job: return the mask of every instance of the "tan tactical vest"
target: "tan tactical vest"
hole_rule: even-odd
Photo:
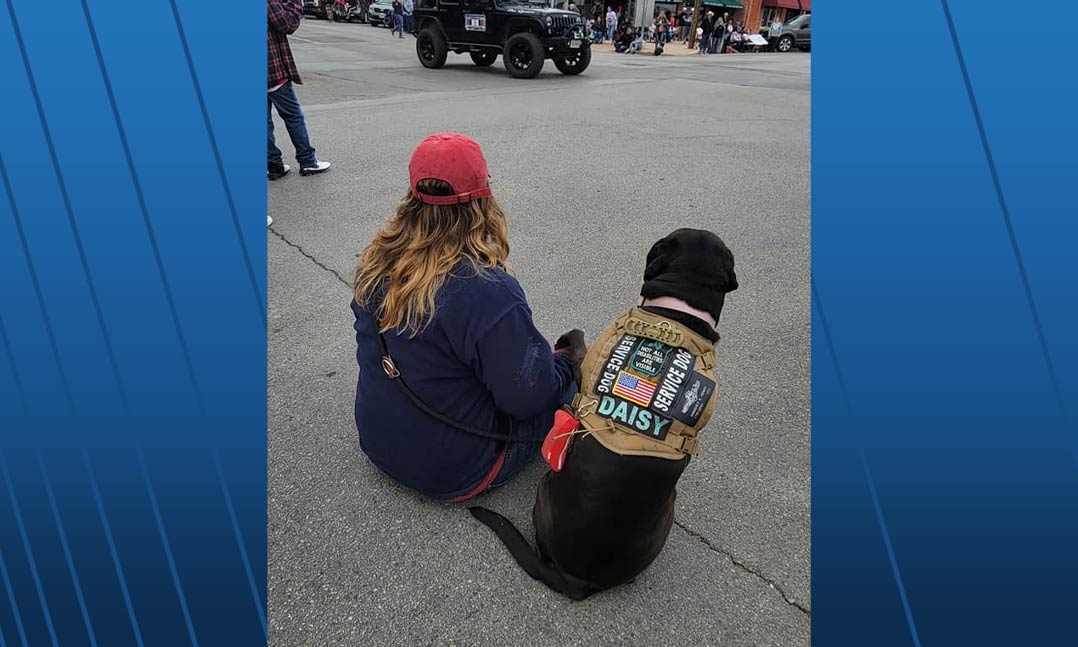
[[[634,308],[616,319],[592,345],[583,363],[581,391],[573,400],[573,407],[581,421],[581,428],[590,431],[603,446],[618,454],[656,457],[676,460],[697,453],[697,435],[710,419],[716,399],[715,344],[675,321]]]

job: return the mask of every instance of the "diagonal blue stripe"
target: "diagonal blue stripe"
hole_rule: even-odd
[[[23,545],[46,623],[53,645],[58,646],[57,638],[41,582],[26,531],[19,505],[13,487],[7,465],[6,457],[0,454],[0,466],[16,520],[17,526]]]
[[[24,411],[28,408],[27,403],[25,390],[14,356],[8,335],[7,334],[2,315],[0,315],[0,341],[6,354],[8,361]],[[0,647],[2,647],[2,641],[0,643]]]
[[[843,373],[839,364],[832,338],[828,322],[823,308],[822,303],[814,278],[810,276],[810,283],[812,298],[815,303],[823,331],[825,341],[831,356],[833,365],[840,388],[840,392],[842,395],[848,411],[852,412],[852,407],[849,398],[845,382]]]
[[[263,301],[262,294],[257,282],[247,245],[243,235],[237,211],[216,139],[190,51],[186,36],[175,0],[169,0],[185,57],[219,173],[247,272],[259,309],[260,317],[265,325],[267,318],[266,307]]]
[[[153,513],[161,537],[164,550],[177,593],[192,645],[198,647],[198,643],[180,580],[171,549],[149,473],[141,448],[138,452],[138,459],[149,495]]]
[[[97,643],[87,609],[81,587],[70,550],[65,530],[61,519],[51,483],[43,456],[39,456],[39,464],[47,496],[59,535],[66,562],[72,579],[77,599],[85,624],[91,647],[96,647]]]
[[[28,243],[6,170],[2,155],[0,155],[0,175],[7,194],[11,210],[38,304],[51,350],[69,409],[74,410],[74,403],[68,380],[60,358],[54,330],[45,303],[41,286],[33,262]]]
[[[1066,413],[1062,392],[1043,330],[1038,311],[1016,237],[1004,194],[967,69],[947,0],[941,0],[944,13],[975,121],[984,151],[985,156],[1000,207],[1012,250],[1034,324],[1037,337],[1058,405],[1061,411]]]
[[[127,408],[127,395],[120,374],[111,339],[106,326],[100,302],[92,276],[79,230],[75,220],[72,207],[57,155],[38,90],[29,61],[16,15],[11,0],[6,0],[14,32],[49,153],[78,253],[96,315],[122,405]]]
[[[15,596],[12,588],[2,550],[0,550],[0,576],[2,576],[3,582],[10,602],[18,633],[23,647],[27,646],[28,642],[22,622]]]
[[[861,458],[873,505],[884,541],[891,567],[896,583],[915,647],[920,647],[919,637],[914,622],[908,600],[900,573],[895,553],[887,529],[871,472],[864,451],[860,450]]]
[[[87,451],[84,450],[83,458],[89,477],[90,485],[104,531],[125,604],[132,626],[138,647],[144,647],[140,629],[136,618],[124,575],[120,564],[115,544],[98,486],[96,477]]]
[[[910,632],[916,647],[920,647],[920,642],[896,558],[878,499],[863,448],[861,456],[875,512],[888,555],[892,571],[903,607]],[[820,294],[813,277],[810,277],[811,290],[821,325],[824,339],[831,357],[842,396],[847,408],[848,412],[852,414],[852,408],[847,389],[823,306]]]
[[[242,537],[237,517],[223,470],[219,453],[215,452],[215,463],[218,477],[241,556],[242,561],[263,630],[264,635],[268,637],[268,633],[266,617],[255,581],[246,547]]]
[[[83,11],[117,129],[141,212],[164,293],[185,362],[188,375],[201,407],[202,398],[187,341],[181,325],[173,294],[162,259],[157,240],[149,215],[141,184],[136,171],[126,133],[120,116],[111,81],[104,62],[96,30],[86,0],[81,0]]]

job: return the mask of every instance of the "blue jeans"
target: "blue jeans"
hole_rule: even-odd
[[[404,17],[404,31],[411,33],[415,33],[415,23],[414,14],[410,15],[406,14]]]
[[[606,35],[609,40],[613,41],[614,37],[614,34],[616,30],[616,26],[608,26],[607,29],[607,33]]]
[[[393,17],[394,18],[392,32],[395,33],[403,33],[403,15],[394,14]]]
[[[488,489],[502,485],[524,470],[538,454],[542,444],[541,441],[536,443],[511,443],[508,448],[501,468]],[[571,382],[563,397],[563,403],[567,405],[571,404],[574,397],[579,390],[575,382]]]
[[[310,144],[304,117],[291,81],[275,91],[268,93],[267,111],[268,115],[268,153],[267,160],[269,165],[277,167],[283,164],[283,156],[281,151],[275,144],[272,108],[275,106],[286,127],[296,152],[296,158],[301,167],[313,166],[317,161],[314,147]]]

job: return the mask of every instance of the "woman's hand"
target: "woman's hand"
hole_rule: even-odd
[[[569,354],[572,362],[574,378],[578,386],[581,384],[581,367],[587,352],[586,340],[583,331],[578,329],[574,329],[560,336],[555,344],[555,352],[563,352]]]

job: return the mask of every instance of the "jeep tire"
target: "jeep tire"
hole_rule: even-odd
[[[591,52],[590,47],[582,47],[574,56],[561,56],[554,58],[554,62],[558,70],[565,75],[576,75],[581,73],[589,66],[591,58]]]
[[[476,66],[481,67],[487,67],[493,64],[496,60],[498,55],[497,51],[489,49],[483,49],[479,50],[473,50],[469,52],[471,59]]]
[[[503,59],[505,67],[509,74],[515,78],[522,79],[532,79],[539,75],[543,67],[545,55],[544,48],[538,37],[531,33],[523,32],[512,35],[506,42],[503,51]]]
[[[428,27],[421,30],[417,36],[416,45],[417,56],[424,67],[431,69],[438,69],[444,67],[448,52],[447,44],[443,35],[437,28]]]
[[[777,47],[778,51],[783,53],[790,52],[794,47],[794,37],[790,35],[785,35],[779,38]]]

